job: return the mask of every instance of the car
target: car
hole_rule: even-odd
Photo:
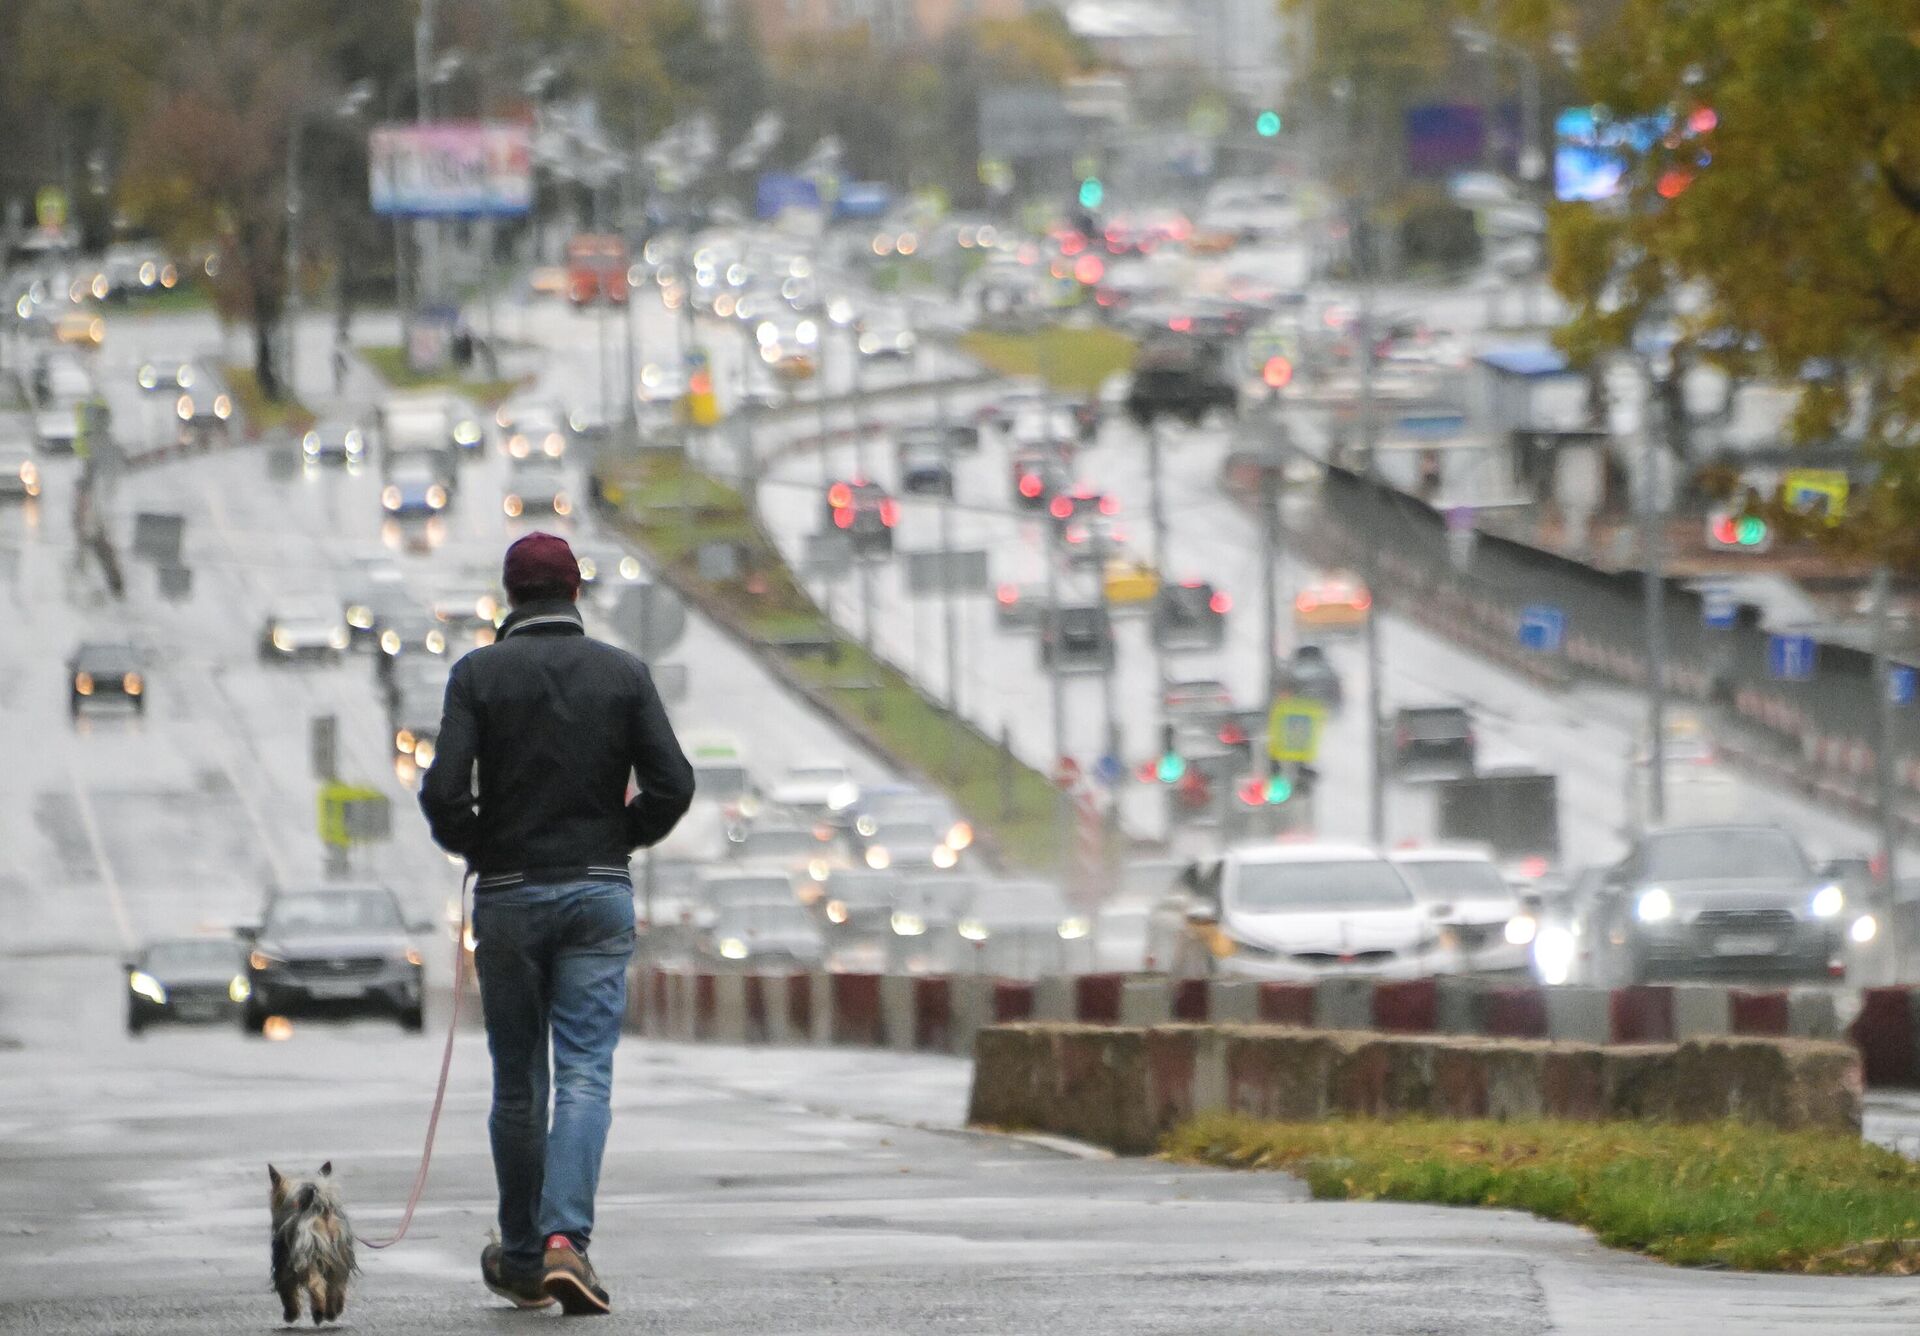
[[[1294,696],[1315,701],[1330,709],[1340,709],[1344,697],[1342,681],[1324,647],[1314,643],[1305,643],[1296,646],[1287,659],[1282,670],[1284,689]]]
[[[794,908],[798,905],[793,878],[781,868],[718,868],[702,867],[697,870],[688,894],[694,927],[705,930],[729,913],[752,907]]]
[[[1083,484],[1054,489],[1047,501],[1046,510],[1049,517],[1063,534],[1076,523],[1087,523],[1102,517],[1111,517],[1119,512],[1118,498]]]
[[[423,452],[390,458],[384,472],[384,483],[380,496],[382,508],[388,516],[398,519],[424,518],[440,514],[451,504],[453,490],[450,477],[435,459]]]
[[[444,627],[430,612],[409,600],[393,607],[383,614],[376,626],[377,651],[374,655],[376,681],[391,699],[395,686],[398,664],[407,659],[430,659],[444,664],[449,644]]]
[[[1149,929],[1150,947],[1176,976],[1295,980],[1354,975],[1396,978],[1424,977],[1449,962],[1442,935],[1427,907],[1420,903],[1405,875],[1381,854],[1367,847],[1329,843],[1253,844],[1229,848],[1218,860],[1193,864],[1178,889],[1157,907]]]
[[[246,965],[247,996],[240,1019],[244,1032],[262,1034],[270,1017],[382,1014],[395,1018],[403,1030],[416,1033],[424,1029],[424,972],[422,955],[411,938],[432,932],[431,923],[408,923],[394,894],[385,888],[326,888],[277,891],[267,897],[259,923],[242,927],[240,937],[249,944]]]
[[[860,794],[859,786],[846,766],[838,763],[824,763],[791,767],[768,788],[767,801],[786,810],[812,815],[839,814],[856,804]]]
[[[923,819],[891,820],[877,833],[866,840],[861,856],[867,867],[878,870],[897,868],[904,872],[925,871],[946,871],[956,866],[960,854],[948,842],[947,830],[938,821]]]
[[[886,944],[887,970],[894,972],[923,973],[953,969],[958,953],[955,929],[979,893],[981,883],[965,875],[928,875],[923,869],[917,873],[908,870],[896,892],[888,920],[889,934]]]
[[[1157,569],[1149,563],[1137,557],[1118,555],[1106,559],[1103,572],[1105,595],[1110,605],[1131,606],[1153,602],[1161,591],[1161,582]]]
[[[1151,630],[1154,641],[1162,650],[1215,649],[1225,643],[1226,618],[1231,606],[1230,596],[1204,580],[1188,580],[1162,586],[1153,602],[1151,617]]]
[[[143,392],[151,394],[176,394],[193,388],[201,374],[193,361],[173,358],[162,358],[143,361],[136,372],[137,384]]]
[[[1373,599],[1366,585],[1348,573],[1337,572],[1321,576],[1299,591],[1294,602],[1294,621],[1297,627],[1336,630],[1363,627],[1368,620]]]
[[[1015,450],[1011,457],[1011,484],[1014,503],[1027,510],[1046,510],[1054,494],[1071,486],[1072,480],[1068,465],[1051,448],[1029,447]]]
[[[155,940],[126,962],[127,994],[127,1033],[137,1036],[156,1023],[233,1023],[249,994],[245,951],[230,937],[187,937]]]
[[[917,344],[915,333],[902,319],[882,314],[869,313],[856,322],[858,351],[862,357],[869,360],[895,360],[910,359],[914,354]]]
[[[439,703],[444,701],[445,690],[452,666],[447,656],[424,654],[403,654],[394,661],[391,673],[383,684],[382,699],[391,721],[397,713],[402,699],[410,696]]]
[[[77,402],[57,401],[34,412],[33,421],[35,441],[40,451],[47,454],[74,454],[80,433],[80,406]]]
[[[55,342],[61,346],[98,349],[104,341],[106,330],[104,319],[90,311],[84,309],[65,312],[54,318],[52,330]]]
[[[699,953],[705,963],[715,968],[788,973],[824,968],[828,945],[820,923],[807,909],[790,901],[783,904],[759,904],[731,907],[718,912],[712,924],[699,937]]]
[[[415,603],[405,586],[403,574],[397,565],[385,558],[362,558],[355,561],[347,579],[342,600],[342,610],[353,646],[374,646],[379,641],[378,627],[383,618]]]
[[[1403,772],[1435,771],[1458,774],[1473,774],[1476,758],[1476,737],[1471,714],[1465,706],[1435,704],[1403,707],[1395,713],[1392,735],[1396,768]]]
[[[1418,898],[1428,906],[1445,933],[1451,936],[1463,968],[1476,972],[1519,972],[1528,968],[1531,942],[1537,930],[1537,918],[1524,910],[1521,900],[1492,859],[1483,851],[1454,848],[1432,847],[1391,851],[1389,857],[1411,883]]]
[[[464,643],[477,647],[495,643],[498,625],[507,613],[507,601],[495,586],[483,578],[449,578],[435,585],[428,600],[428,609],[447,631],[449,645]]]
[[[337,600],[326,596],[293,596],[277,600],[269,612],[262,629],[259,650],[262,660],[269,662],[288,662],[304,659],[335,661],[350,647],[350,633]]]
[[[641,559],[629,552],[614,548],[595,548],[575,545],[575,552],[583,589],[615,593],[624,585],[645,583],[647,571]]]
[[[924,824],[937,832],[941,842],[956,856],[972,845],[974,831],[944,795],[905,784],[877,784],[862,789],[849,823],[849,835],[857,850],[863,853],[877,843],[884,844],[890,840],[892,830],[904,823]]]
[[[1700,976],[1829,978],[1844,973],[1845,891],[1823,868],[1816,868],[1794,836],[1776,826],[1727,824],[1662,828],[1643,834],[1601,880],[1587,927],[1607,949],[1603,969],[1610,981],[1638,983],[1658,978]]]
[[[901,489],[907,493],[933,495],[951,499],[954,494],[954,480],[949,447],[938,439],[910,438],[904,437],[897,444],[897,458]]]
[[[894,530],[899,514],[898,503],[880,484],[857,477],[829,484],[824,497],[823,532],[839,531],[846,533],[855,552],[890,554],[893,550]]]
[[[174,407],[175,415],[184,430],[211,431],[224,429],[232,417],[234,407],[232,397],[213,374],[202,369],[191,386],[181,390],[176,397]]]
[[[383,461],[390,462],[403,456],[424,455],[442,460],[446,471],[451,477],[454,460],[462,453],[471,454],[485,445],[485,425],[477,409],[464,398],[435,389],[390,392],[376,409]]]
[[[496,414],[496,423],[502,433],[504,451],[510,458],[525,459],[535,452],[556,458],[564,456],[568,444],[569,420],[559,405],[541,401],[517,400],[503,404]]]
[[[1087,604],[1064,604],[1048,608],[1040,618],[1040,657],[1043,668],[1062,671],[1107,671],[1115,665],[1116,653],[1110,617],[1107,608],[1097,603]]]
[[[563,518],[572,514],[573,504],[568,489],[566,468],[561,460],[541,454],[513,461],[503,497],[502,508],[507,517],[516,519],[537,512],[546,512]]]
[[[1235,413],[1238,407],[1238,391],[1226,369],[1227,358],[1222,344],[1190,335],[1164,336],[1146,338],[1137,354],[1126,399],[1127,412],[1144,426],[1164,417],[1174,417],[1191,426],[1198,425],[1210,412]]]
[[[91,641],[82,643],[66,661],[69,686],[70,715],[77,719],[84,708],[112,701],[130,706],[137,713],[144,713],[149,695],[143,657],[135,646],[122,641]]]
[[[1217,679],[1185,679],[1168,682],[1162,692],[1162,711],[1171,721],[1196,720],[1204,723],[1234,711],[1234,700],[1230,689]]]
[[[778,869],[795,879],[804,899],[810,901],[818,898],[818,886],[827,880],[835,866],[846,861],[832,841],[832,832],[824,828],[774,820],[756,820],[742,828],[730,840],[731,853],[739,865]]]
[[[0,441],[0,497],[22,500],[35,500],[41,495],[42,483],[39,468],[30,445],[8,441]]]
[[[443,718],[444,686],[436,690],[431,684],[411,676],[407,681],[397,683],[389,707],[388,716],[393,755],[403,778],[410,782],[433,764],[437,748],[438,731]]]
[[[839,943],[869,937],[877,939],[888,931],[888,920],[894,900],[902,883],[902,874],[894,869],[873,869],[862,866],[837,868],[830,872],[816,906],[828,925],[829,941]]]
[[[1059,888],[1051,883],[1032,881],[980,884],[952,929],[958,940],[950,957],[959,968],[1012,977],[1032,977],[1065,973],[1092,965],[1092,918],[1072,908]]]
[[[309,463],[351,466],[364,463],[368,452],[367,433],[357,420],[344,417],[329,417],[322,419],[303,435],[301,445],[303,459]]]

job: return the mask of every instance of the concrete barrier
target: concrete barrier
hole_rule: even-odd
[[[1721,1039],[1627,1046],[1239,1026],[1110,1027],[1063,1023],[1027,1023],[986,1028],[977,1038],[969,1120],[976,1125],[1064,1134],[1127,1154],[1149,1154],[1167,1131],[1198,1112],[1227,1111],[1280,1120],[1310,1121],[1338,1115],[1597,1120],[1620,1118],[1697,1122],[1733,1117],[1774,1127],[1858,1133],[1862,1091],[1860,1056],[1843,1043],[1792,1039]]]

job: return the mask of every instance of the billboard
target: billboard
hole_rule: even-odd
[[[1647,153],[1667,134],[1673,118],[1664,115],[1615,120],[1602,107],[1567,107],[1555,120],[1554,192],[1558,200],[1596,202],[1612,199],[1622,193],[1630,158]]]
[[[820,192],[815,182],[806,176],[777,172],[765,172],[758,178],[756,192],[756,215],[762,219],[776,218],[790,209],[817,211],[821,205]]]
[[[370,132],[369,150],[371,206],[376,214],[404,217],[462,217],[515,216],[528,213],[532,202],[531,152],[529,127],[518,123],[466,121],[379,125]]]
[[[1481,108],[1473,105],[1424,104],[1407,108],[1404,118],[1408,168],[1413,175],[1426,177],[1445,176],[1460,170],[1476,166],[1481,162],[1487,135],[1486,117]]]

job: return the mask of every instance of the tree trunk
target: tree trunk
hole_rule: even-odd
[[[270,310],[271,304],[255,300],[253,313],[254,371],[262,394],[268,401],[279,402],[283,393],[275,365],[273,332],[276,324],[275,313]]]

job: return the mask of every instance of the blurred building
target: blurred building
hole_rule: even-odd
[[[750,6],[757,34],[764,43],[777,44],[790,39],[865,26],[882,42],[905,44],[937,39],[954,27],[978,20],[1018,18],[1028,12],[1028,0],[741,0]]]
[[[1174,71],[1196,71],[1214,85],[1236,93],[1249,104],[1276,105],[1285,91],[1282,52],[1283,17],[1275,0],[1073,0],[1060,6],[1071,31],[1115,66],[1148,75]]]

